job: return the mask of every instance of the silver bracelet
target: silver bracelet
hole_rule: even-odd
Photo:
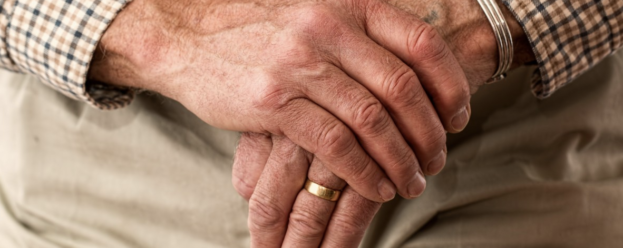
[[[506,73],[510,68],[513,60],[514,52],[514,46],[510,29],[503,15],[501,10],[495,0],[477,0],[492,26],[495,37],[496,38],[499,52],[499,63],[498,68],[492,78],[487,81],[487,83],[491,83],[499,81],[506,77]]]

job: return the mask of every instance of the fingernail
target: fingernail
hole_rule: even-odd
[[[427,165],[427,173],[430,175],[437,175],[443,168],[445,164],[446,160],[446,154],[445,149],[444,149]]]
[[[393,184],[388,179],[384,178],[383,178],[379,184],[378,187],[378,191],[380,195],[385,202],[392,200],[395,196],[396,192],[396,190]]]
[[[418,171],[414,180],[409,183],[408,187],[408,191],[410,198],[414,198],[420,196],[424,191],[426,187],[426,181],[424,177],[420,171]]]
[[[468,106],[464,107],[458,114],[454,116],[451,122],[451,123],[453,127],[456,131],[463,131],[469,122],[470,116],[469,103]]]

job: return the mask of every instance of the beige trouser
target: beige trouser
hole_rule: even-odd
[[[128,108],[110,112],[103,112],[66,98],[41,84],[32,77],[0,72],[0,238],[0,248],[8,248],[181,247],[248,247],[249,237],[246,229],[247,205],[234,191],[230,182],[232,156],[238,135],[213,128],[203,123],[175,102],[156,95],[143,94]],[[547,100],[539,101],[529,93],[530,69],[518,70],[509,80],[485,87],[474,97],[472,122],[464,133],[450,137],[448,166],[440,175],[428,178],[428,189],[422,197],[414,201],[396,200],[385,205],[375,220],[364,242],[364,247],[623,247],[623,65],[623,53],[618,53]]]

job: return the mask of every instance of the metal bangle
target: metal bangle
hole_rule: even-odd
[[[505,78],[505,74],[511,67],[514,55],[514,46],[510,29],[503,15],[501,10],[495,0],[477,0],[483,10],[492,27],[497,43],[499,52],[499,62],[498,67],[492,78],[487,81],[487,83],[493,83]]]

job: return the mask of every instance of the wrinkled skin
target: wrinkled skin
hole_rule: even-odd
[[[268,240],[272,247],[309,247],[357,247],[376,212],[382,204],[364,198],[346,185],[344,181],[333,174],[309,153],[302,154],[295,145],[282,137],[272,137],[258,134],[244,133],[241,137],[234,164],[233,183],[240,194],[247,199],[258,196],[264,199],[271,199],[259,204],[251,204],[250,216],[261,216],[264,223],[276,223],[271,226],[264,226],[261,232],[252,233],[252,235],[261,236]],[[476,91],[493,73],[497,64],[497,49],[489,24],[475,2],[465,1],[424,1],[400,0],[390,3],[435,26],[457,57],[469,80],[472,93]],[[296,196],[292,205],[282,204],[277,211],[266,211],[283,199],[284,194],[279,194],[280,198],[270,197],[275,194],[270,189],[289,187],[302,183],[306,177],[313,181],[330,188],[345,190],[337,204],[316,197],[303,190],[294,191],[289,195]],[[509,12],[505,12],[516,42],[515,51],[515,66],[534,60],[533,54],[521,28]],[[289,175],[289,182],[297,182],[291,185],[280,180],[273,181],[281,176],[270,168],[276,164],[286,164],[301,171]],[[423,168],[425,175],[435,175],[441,171],[444,165],[434,168]],[[281,222],[273,220],[288,218],[287,227]],[[294,159],[306,155],[308,159]]]
[[[102,38],[100,54],[94,61],[90,73],[91,79],[118,85],[136,87],[158,92],[180,102],[207,123],[224,129],[284,136],[316,157],[333,173],[346,181],[351,187],[369,200],[384,202],[393,198],[396,192],[407,198],[413,198],[421,194],[425,186],[422,168],[445,163],[445,129],[457,131],[464,129],[468,119],[469,86],[459,64],[442,38],[432,26],[380,0],[358,1],[329,0],[235,1],[207,1],[137,0],[130,3],[113,22]]]
[[[460,132],[469,120],[469,94],[495,70],[495,42],[491,39],[477,39],[491,34],[486,22],[480,19],[471,25],[453,25],[469,23],[472,11],[462,9],[467,1],[454,1],[456,13],[443,11],[444,1],[385,1],[376,0],[348,1],[343,0],[315,1],[310,0],[248,1],[135,0],[122,11],[103,36],[89,74],[91,79],[112,84],[151,90],[177,100],[209,124],[221,128],[246,132],[241,141],[234,169],[234,186],[250,203],[250,228],[253,246],[310,246],[355,247],[381,202],[392,199],[396,192],[407,198],[413,198],[421,194],[425,186],[424,174],[437,174],[445,163],[445,131]],[[323,202],[299,190],[306,177],[328,187],[340,189],[348,185],[338,203]]]

